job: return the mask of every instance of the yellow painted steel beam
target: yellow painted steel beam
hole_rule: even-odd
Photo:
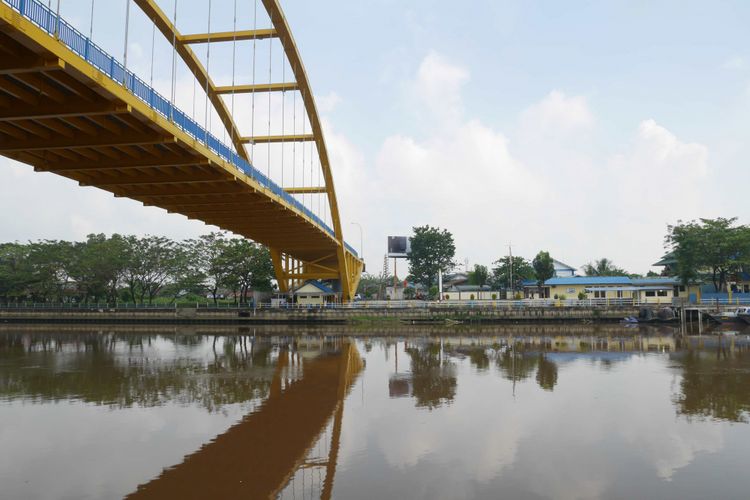
[[[310,187],[291,187],[283,188],[287,193],[292,194],[317,194],[326,193],[327,191],[325,186],[312,186]]]
[[[26,59],[10,58],[5,58],[0,61],[0,75],[12,75],[35,72],[60,70],[65,68],[65,62],[58,58],[49,58],[37,57],[30,60]]]
[[[119,160],[108,160],[104,159],[98,162],[82,163],[69,163],[51,164],[47,166],[38,166],[34,167],[34,171],[41,172],[71,173],[80,172],[97,171],[126,170],[150,168],[168,168],[181,167],[208,166],[211,164],[209,160],[201,158],[199,159],[186,159],[183,157],[155,158],[136,159],[130,158]]]
[[[69,101],[64,103],[56,104],[46,104],[35,106],[16,107],[5,109],[0,109],[0,122],[20,120],[32,120],[75,117],[86,116],[96,116],[131,113],[132,109],[131,106],[120,103],[98,103]]]
[[[286,135],[256,136],[250,137],[243,137],[240,139],[242,143],[263,144],[271,143],[294,142],[308,142],[316,140],[314,134],[288,134]]]
[[[281,83],[269,83],[226,86],[217,86],[215,89],[216,93],[221,95],[232,94],[271,92],[292,91],[298,90],[300,86],[295,82],[283,82]]]
[[[244,30],[194,34],[184,34],[180,36],[180,42],[187,44],[193,44],[236,41],[257,40],[272,38],[277,36],[276,30],[272,28],[270,29]]]
[[[219,182],[227,180],[217,176],[215,172],[211,174],[195,175],[166,176],[162,175],[157,177],[142,176],[134,177],[125,177],[121,176],[115,180],[100,179],[87,182],[80,182],[80,186],[94,186],[106,189],[107,187],[122,186],[162,185],[175,184],[195,184],[211,182]]]
[[[93,137],[59,137],[52,139],[43,138],[0,142],[0,152],[6,153],[11,152],[38,151],[61,149],[78,149],[117,146],[134,146],[148,144],[159,144],[172,143],[176,141],[175,137],[163,137],[152,134],[139,134],[125,133],[120,135],[108,135]]]
[[[215,90],[215,85],[197,56],[188,45],[182,41],[184,37],[179,33],[168,17],[161,9],[154,0],[133,0],[162,33],[170,44],[175,40],[175,49],[193,74],[201,88],[207,91],[207,95],[227,132],[238,154],[249,162],[249,157],[240,139],[241,135],[235,122],[225,102]]]

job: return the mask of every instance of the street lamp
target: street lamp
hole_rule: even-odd
[[[363,253],[363,229],[361,225],[357,222],[351,222],[352,225],[356,225],[359,229],[360,233],[360,258],[364,260]]]

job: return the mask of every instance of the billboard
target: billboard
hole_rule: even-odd
[[[411,249],[410,238],[403,236],[388,236],[388,250],[387,255],[391,258],[406,258]]]

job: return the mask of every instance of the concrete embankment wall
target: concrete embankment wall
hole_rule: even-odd
[[[465,307],[409,308],[352,308],[330,309],[262,309],[252,310],[191,308],[159,309],[0,309],[0,322],[29,323],[33,322],[48,323],[143,323],[192,324],[289,324],[303,323],[342,324],[394,321],[417,324],[450,320],[468,323],[538,322],[608,322],[617,321],[627,316],[638,316],[638,307],[535,307],[513,308],[491,307]]]

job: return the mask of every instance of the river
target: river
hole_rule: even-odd
[[[750,330],[707,332],[715,335],[680,336],[678,329],[580,325],[528,325],[467,328],[458,326],[400,327],[273,327],[255,329],[227,327],[1,325],[0,330],[0,499],[221,498],[457,499],[461,498],[562,499],[747,499],[750,495],[750,463]]]

